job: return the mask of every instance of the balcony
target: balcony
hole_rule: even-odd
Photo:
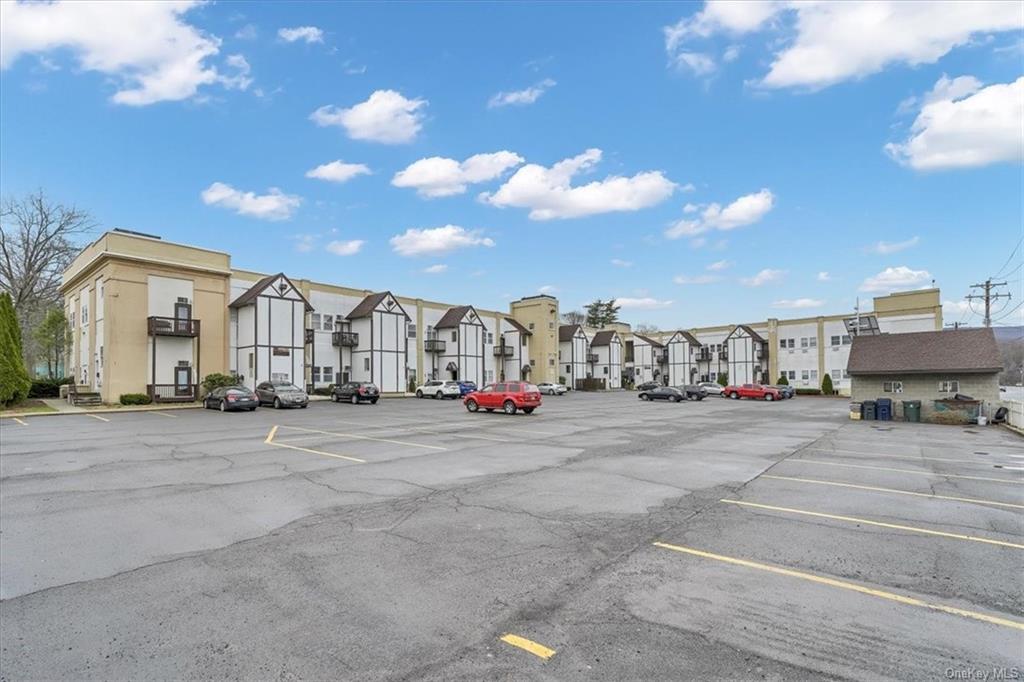
[[[184,386],[172,384],[149,384],[147,387],[147,394],[154,403],[187,402],[195,402],[198,398],[198,385],[193,384]]]
[[[514,353],[512,346],[496,345],[493,349],[493,355],[496,357],[513,357]]]
[[[438,339],[424,339],[424,351],[428,353],[444,353],[446,349],[446,344],[444,340]]]
[[[767,360],[769,356],[767,349],[758,349],[756,352],[756,359],[760,361]]]
[[[704,350],[702,350],[697,353],[695,357],[698,362],[711,362],[711,352]]]
[[[593,364],[598,362],[599,358],[597,354],[587,354],[586,357],[586,362],[589,363]]]
[[[311,328],[306,328],[305,330],[304,341],[305,345],[310,345],[314,343],[315,334],[315,330]]]
[[[654,357],[656,364],[666,364],[668,361],[668,352],[666,351],[655,352]]]
[[[718,357],[720,361],[728,361],[728,353],[727,351],[723,349],[722,351],[718,353]]]
[[[359,337],[358,333],[347,331],[336,331],[332,333],[332,345],[338,347],[357,347],[359,342]]]
[[[150,336],[198,337],[200,333],[200,321],[196,319],[175,318],[171,317],[150,316],[148,319],[148,332]]]

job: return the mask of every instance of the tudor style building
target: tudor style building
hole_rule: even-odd
[[[634,370],[632,379],[636,384],[653,381],[663,384],[665,383],[665,366],[667,361],[666,346],[662,343],[644,335],[636,333],[633,339],[633,354]]]
[[[622,388],[622,372],[623,344],[617,331],[611,330],[603,330],[596,333],[590,343],[591,354],[595,355],[593,365],[594,376],[605,380],[605,386],[609,389]]]
[[[696,383],[699,375],[696,358],[701,345],[693,335],[685,331],[677,331],[670,336],[665,343],[666,353],[667,385],[676,386]]]
[[[771,383],[768,373],[768,355],[767,342],[762,336],[746,325],[737,325],[726,338],[724,343],[729,383],[737,385],[748,383]]]
[[[569,389],[576,389],[580,380],[593,377],[593,360],[597,358],[591,355],[588,338],[581,325],[575,324],[571,325],[561,325],[558,330],[559,338],[559,368]]]

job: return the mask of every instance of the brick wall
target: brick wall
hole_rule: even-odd
[[[954,393],[939,393],[940,381],[959,380],[959,392],[986,403],[984,414],[991,417],[1000,400],[998,384],[998,374],[930,375],[897,375],[853,376],[851,388],[851,401],[874,400],[880,398],[891,398],[894,404],[894,418],[898,420],[903,418],[902,400],[920,400],[922,404],[922,419],[926,420],[935,412],[933,402],[938,399],[952,398]],[[884,393],[882,384],[892,381],[902,381],[903,393]]]

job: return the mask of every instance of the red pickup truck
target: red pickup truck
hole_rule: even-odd
[[[756,399],[761,399],[767,401],[779,400],[781,396],[778,390],[772,387],[756,384],[745,384],[737,386],[730,385],[725,387],[723,394],[733,399],[747,398]]]

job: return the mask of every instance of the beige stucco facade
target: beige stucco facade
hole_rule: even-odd
[[[534,369],[530,378],[534,383],[558,381],[558,330],[560,319],[558,300],[550,295],[539,295],[522,298],[510,304],[511,316],[533,332],[530,341],[530,359]]]
[[[922,420],[929,420],[935,413],[935,401],[951,398],[958,392],[985,403],[987,416],[991,416],[1000,401],[998,373],[976,374],[970,373],[938,374],[854,375],[852,383],[851,400],[858,402],[887,398],[893,401],[893,419],[904,419],[903,401],[920,400]],[[957,381],[956,391],[940,389],[949,388],[949,381]],[[894,384],[898,384],[899,392],[893,392]]]

